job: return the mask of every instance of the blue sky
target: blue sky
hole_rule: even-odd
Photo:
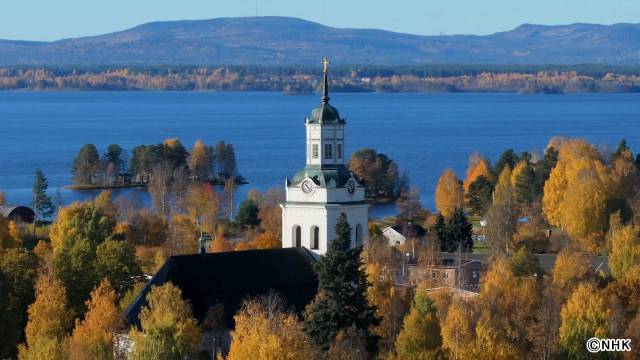
[[[255,16],[257,1],[259,15],[273,15],[298,17],[337,27],[378,28],[395,31],[428,35],[435,34],[485,34],[511,29],[523,23],[560,24],[583,22],[608,24],[620,22],[640,22],[640,1],[636,0],[385,0],[183,0],[5,0],[0,3],[0,39],[51,40],[63,38],[100,34],[125,29],[146,22],[160,20],[199,19],[220,17]]]

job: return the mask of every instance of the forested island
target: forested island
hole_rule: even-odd
[[[640,66],[621,67],[600,65],[530,65],[426,65],[422,66],[348,66],[336,67],[332,72],[331,86],[334,91],[343,92],[506,92],[529,93],[588,93],[635,92],[640,91]],[[0,90],[18,90],[57,91],[62,90],[91,91],[158,90],[185,91],[276,91],[288,94],[311,93],[319,91],[321,74],[314,68],[302,66],[226,66],[208,67],[182,66],[158,67],[10,67],[0,68]]]

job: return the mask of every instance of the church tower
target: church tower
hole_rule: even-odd
[[[319,255],[326,253],[329,244],[335,236],[334,228],[339,215],[344,212],[352,229],[351,238],[352,246],[361,246],[368,236],[368,205],[364,200],[364,188],[346,167],[344,149],[345,144],[344,129],[346,124],[345,119],[340,117],[338,110],[329,104],[328,68],[329,62],[325,57],[322,62],[323,66],[323,95],[320,106],[313,110],[310,117],[305,119],[306,135],[306,166],[294,175],[292,180],[286,179],[286,202],[282,204],[282,247],[304,247]]]

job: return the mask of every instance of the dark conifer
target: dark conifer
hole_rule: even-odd
[[[376,308],[368,303],[366,296],[367,289],[369,285],[360,257],[361,247],[351,248],[351,227],[347,221],[346,215],[342,213],[338,218],[335,228],[336,237],[330,244],[327,252],[315,265],[319,283],[318,292],[315,299],[307,308],[307,317],[305,321],[305,331],[317,346],[324,351],[328,350],[330,345],[340,330],[347,329],[353,325],[364,333],[366,339],[368,351],[375,352],[377,348],[378,337],[372,334],[370,328],[379,324],[379,319],[375,315]]]
[[[458,208],[449,220],[447,227],[447,234],[449,237],[449,241],[452,245],[454,251],[457,249],[458,245],[462,247],[462,252],[468,252],[472,251],[473,246],[472,229],[472,225],[469,221],[462,208]]]
[[[34,209],[36,213],[37,219],[43,220],[51,218],[55,212],[55,207],[52,203],[50,196],[47,195],[48,181],[44,174],[42,170],[37,169],[35,174],[35,178],[33,187],[34,205]]]

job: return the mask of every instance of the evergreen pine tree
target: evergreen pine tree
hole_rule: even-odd
[[[433,231],[437,236],[440,242],[440,247],[441,251],[446,252],[453,252],[457,248],[457,244],[453,241],[451,241],[451,237],[449,236],[447,224],[443,215],[439,214],[437,218],[436,222],[433,226]]]
[[[378,337],[372,334],[370,329],[380,323],[375,314],[376,308],[367,302],[366,293],[369,286],[363,264],[360,259],[361,247],[351,248],[351,227],[347,221],[347,216],[343,212],[338,218],[335,228],[336,236],[329,246],[327,253],[316,263],[315,268],[319,280],[318,293],[315,299],[307,308],[307,317],[305,321],[305,330],[314,343],[323,351],[327,351],[340,330],[345,330],[353,325],[364,333],[368,351],[375,352],[377,348]]]
[[[469,252],[473,249],[472,226],[462,208],[457,208],[447,225],[447,234],[453,250],[448,251],[455,251],[459,245],[462,246],[462,251]]]
[[[534,198],[536,190],[535,189],[535,176],[534,171],[532,166],[527,162],[524,166],[521,172],[517,174],[515,178],[514,189],[516,200],[520,204],[528,204],[532,202]]]
[[[48,181],[44,174],[42,170],[37,169],[35,175],[35,179],[33,187],[34,203],[35,212],[38,219],[47,219],[52,217],[55,212],[55,207],[52,203],[50,196],[47,195]]]

